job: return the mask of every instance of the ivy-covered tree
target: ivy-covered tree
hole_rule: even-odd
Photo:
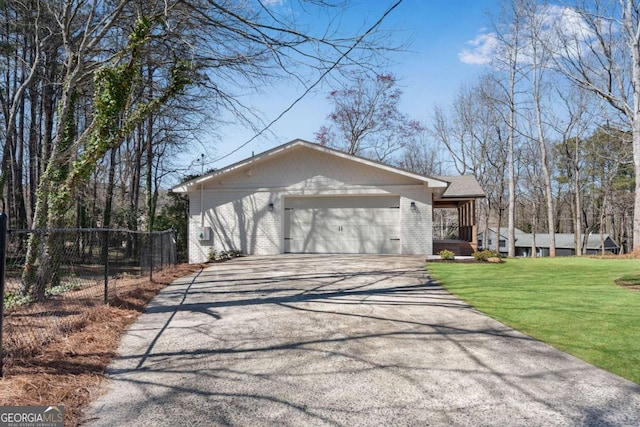
[[[94,85],[93,120],[82,135],[76,135],[74,99],[76,95],[72,94],[66,106],[66,114],[62,123],[63,132],[59,133],[57,143],[49,159],[36,193],[36,206],[34,216],[41,219],[36,223],[50,229],[64,228],[66,221],[65,214],[71,206],[73,196],[77,187],[87,181],[99,161],[110,150],[116,150],[137,125],[172,98],[178,96],[189,82],[188,69],[180,60],[171,65],[171,79],[158,97],[142,102],[134,103],[134,99],[144,44],[148,41],[155,26],[162,25],[161,21],[140,17],[136,22],[127,44],[114,61],[114,65],[106,64],[94,73]],[[44,245],[40,245],[40,237],[35,233],[30,237],[23,277],[24,293],[30,291],[35,298],[42,298],[47,285],[54,286],[58,284],[60,259],[63,253],[61,236],[56,233],[47,233]],[[73,144],[81,145],[84,149],[77,157],[72,149]]]

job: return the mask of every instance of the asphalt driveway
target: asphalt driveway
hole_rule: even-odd
[[[197,275],[184,277],[162,291],[124,337],[118,359],[111,365],[109,390],[93,404],[87,414],[87,426],[272,425],[343,425],[347,426],[448,425],[543,426],[640,425],[640,387],[525,336],[473,310],[430,281],[421,257],[284,255],[271,257],[248,257],[213,265]]]

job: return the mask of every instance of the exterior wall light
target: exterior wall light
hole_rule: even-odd
[[[274,210],[274,203],[269,203],[268,208],[269,212],[273,212]]]
[[[417,209],[416,203],[413,200],[410,205],[410,209],[414,211],[418,210]]]

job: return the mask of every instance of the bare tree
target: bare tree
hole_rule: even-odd
[[[417,138],[422,130],[422,125],[399,111],[399,104],[402,92],[397,86],[397,79],[391,74],[378,74],[371,78],[357,73],[353,83],[340,89],[331,91],[328,98],[333,105],[333,112],[329,115],[330,125],[322,126],[315,136],[320,144],[338,148],[350,154],[365,156],[381,162],[390,162],[393,155]]]
[[[437,144],[430,144],[426,134],[422,133],[419,138],[411,141],[406,145],[397,164],[398,166],[419,174],[428,176],[443,175],[443,161],[439,150]]]
[[[500,230],[504,218],[507,162],[507,136],[509,132],[504,120],[504,101],[501,89],[492,76],[486,75],[481,77],[476,85],[461,87],[449,112],[445,113],[443,109],[437,108],[434,113],[433,124],[430,130],[431,137],[446,148],[456,170],[460,174],[473,174],[481,184],[487,194],[484,218],[486,230],[493,219]]]
[[[451,107],[451,111],[447,112],[437,106],[434,111],[433,122],[430,133],[438,142],[445,146],[455,169],[460,175],[471,174],[479,176],[484,165],[488,145],[492,139],[491,132],[481,113],[482,105],[481,93],[482,89],[478,86],[461,87]]]
[[[494,33],[497,43],[497,50],[492,60],[492,65],[494,69],[495,82],[500,89],[501,95],[495,99],[504,103],[503,119],[507,126],[507,148],[508,190],[508,257],[515,257],[516,192],[517,182],[516,169],[516,140],[518,132],[517,127],[518,123],[520,86],[523,75],[522,70],[525,66],[522,61],[523,49],[523,42],[521,38],[524,25],[524,19],[521,0],[515,0],[510,4],[504,5],[501,14],[493,25]]]
[[[567,7],[557,14],[555,40],[548,48],[554,53],[555,64],[558,70],[580,87],[592,92],[602,99],[623,118],[632,135],[635,176],[635,189],[633,231],[633,249],[640,248],[640,4],[634,0],[601,0],[587,1],[581,0],[575,2],[574,7]]]
[[[558,180],[562,182],[565,178],[569,186],[569,195],[573,198],[572,209],[572,215],[574,238],[574,248],[577,255],[584,254],[586,250],[585,239],[581,241],[580,236],[586,234],[586,225],[583,213],[584,169],[584,155],[583,142],[587,136],[594,119],[593,109],[594,104],[589,93],[573,85],[567,85],[556,87],[556,97],[561,103],[563,114],[557,115],[555,120],[551,120],[551,125],[559,136],[560,142],[555,146],[558,154],[558,162],[562,171]]]
[[[524,77],[529,81],[531,99],[534,115],[535,131],[532,136],[538,145],[538,151],[544,185],[544,190],[547,214],[549,241],[549,257],[556,257],[554,197],[552,187],[551,170],[552,166],[548,160],[548,156],[550,148],[548,143],[545,120],[544,92],[549,89],[546,79],[550,62],[550,54],[545,48],[544,42],[546,21],[545,15],[539,11],[546,6],[534,2],[518,1],[515,11],[522,14],[522,18],[516,17],[517,21],[522,19],[522,40],[525,51],[522,56],[521,62],[528,62],[530,67],[523,67]]]

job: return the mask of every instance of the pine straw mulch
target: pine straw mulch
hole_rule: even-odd
[[[117,296],[111,298],[109,305],[83,306],[80,313],[75,313],[73,322],[65,324],[57,338],[44,343],[38,348],[32,347],[28,351],[4,356],[3,378],[0,378],[0,405],[44,405],[63,404],[65,408],[65,426],[77,426],[82,421],[82,408],[95,398],[104,379],[105,369],[116,355],[121,336],[144,310],[148,302],[162,289],[178,278],[203,269],[203,265],[180,264],[175,269],[155,274],[152,282],[149,278],[131,277],[117,279]],[[56,319],[50,318],[48,323],[57,324]]]

